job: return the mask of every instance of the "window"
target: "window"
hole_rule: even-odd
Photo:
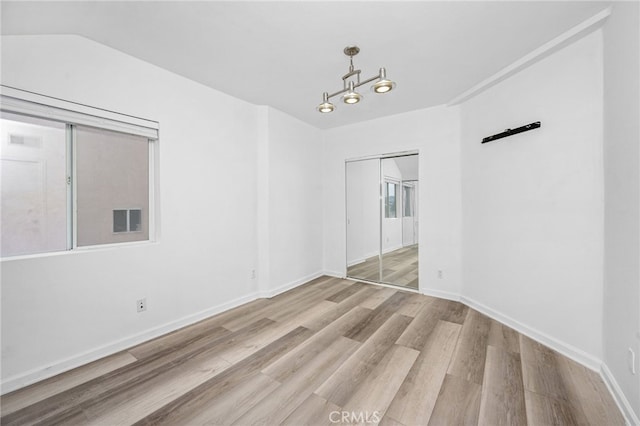
[[[142,214],[141,209],[126,209],[122,210],[113,210],[113,233],[130,232],[142,232],[142,223],[141,225]]]
[[[1,138],[1,192],[0,201],[2,229],[0,255],[4,257],[68,250],[97,245],[151,240],[153,182],[151,176],[154,143],[157,138],[157,130],[114,121],[104,117],[98,121],[103,128],[94,127],[96,116],[86,116],[51,107],[41,108],[38,103],[8,99],[3,94],[0,120]],[[36,118],[32,108],[41,114]]]
[[[75,130],[76,143],[77,197],[77,243],[78,247],[122,242],[143,241],[149,239],[147,211],[149,203],[149,143],[147,138],[110,131],[78,126]],[[131,209],[138,210],[134,214],[138,229],[131,227]],[[124,215],[123,223],[119,215]]]
[[[414,187],[407,185],[403,185],[403,211],[404,209],[403,216],[406,217],[411,217],[414,215],[413,210],[413,195]]]
[[[0,161],[1,194],[0,201],[2,233],[0,250],[3,256],[9,256],[65,250],[67,246],[67,192],[65,151],[66,147],[66,126],[56,122],[12,115],[3,113],[0,117],[1,140]]]
[[[398,184],[393,182],[385,181],[385,218],[397,218],[397,196],[396,198]]]

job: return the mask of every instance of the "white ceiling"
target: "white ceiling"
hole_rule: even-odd
[[[271,106],[320,128],[328,128],[445,103],[541,45],[605,8],[609,3],[588,1],[548,2],[424,1],[294,2],[200,1],[196,2],[138,1],[111,2],[79,1],[64,2],[2,1],[2,34],[78,34],[254,104]],[[397,89],[383,96],[362,89],[365,98],[360,104],[349,106],[339,103],[336,112],[322,115],[315,110],[324,91],[333,92],[342,88],[341,76],[347,72],[348,59],[341,51],[348,44],[357,44],[362,50],[353,60],[365,77],[376,75],[379,67],[386,67],[389,78],[397,82]]]
[[[406,181],[409,180],[418,180],[419,172],[419,164],[418,155],[412,155],[408,156],[396,157],[392,159],[396,164],[402,176],[402,179]]]

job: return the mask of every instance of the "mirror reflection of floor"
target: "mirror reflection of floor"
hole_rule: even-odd
[[[385,283],[399,285],[411,288],[418,289],[418,245],[413,245],[390,252],[383,255],[383,275],[382,280],[379,279],[379,256],[374,256],[366,259],[365,261],[349,267],[347,274],[350,277],[358,278],[376,282],[380,280]]]

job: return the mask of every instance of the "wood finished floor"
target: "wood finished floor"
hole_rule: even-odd
[[[415,289],[419,289],[418,258],[418,245],[413,245],[392,251],[383,255],[383,260],[382,279],[380,279],[379,262],[379,257],[375,256],[368,258],[363,262],[348,267],[348,276],[370,281],[380,282],[402,286]]]
[[[462,304],[403,291],[333,278],[323,277],[270,299],[259,299],[196,324],[7,395],[1,397],[2,425],[46,424],[153,425],[235,424],[240,425],[327,425],[355,412],[347,423],[356,423],[358,419],[385,425],[624,425],[624,420],[598,374]]]

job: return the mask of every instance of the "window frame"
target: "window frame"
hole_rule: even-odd
[[[394,179],[384,176],[384,219],[398,219],[398,189],[400,185],[400,182]],[[389,206],[389,185],[394,185],[394,216],[389,216],[386,214],[390,211]]]
[[[414,206],[415,198],[415,186],[412,184],[403,181],[402,186],[402,218],[411,218],[415,216],[415,210]],[[409,208],[410,214],[406,215],[407,205]],[[407,189],[411,196],[408,197],[406,195]],[[408,199],[408,204],[407,201],[407,197]]]
[[[152,244],[157,242],[158,234],[156,213],[159,209],[157,192],[157,153],[159,141],[159,126],[157,122],[84,105],[0,85],[0,110],[13,115],[29,117],[64,123],[66,135],[66,146],[65,153],[67,188],[66,216],[67,220],[66,250],[53,251],[4,256],[0,257],[0,262],[31,258],[44,257],[124,246]],[[77,170],[76,159],[77,141],[75,128],[80,125],[115,132],[145,137],[148,142],[148,201],[149,205],[147,215],[149,234],[148,239],[143,240],[78,246],[77,215]],[[127,224],[129,228],[129,210],[144,210],[140,207],[132,206],[118,210],[127,210]],[[127,231],[126,234],[142,232],[143,231]]]

